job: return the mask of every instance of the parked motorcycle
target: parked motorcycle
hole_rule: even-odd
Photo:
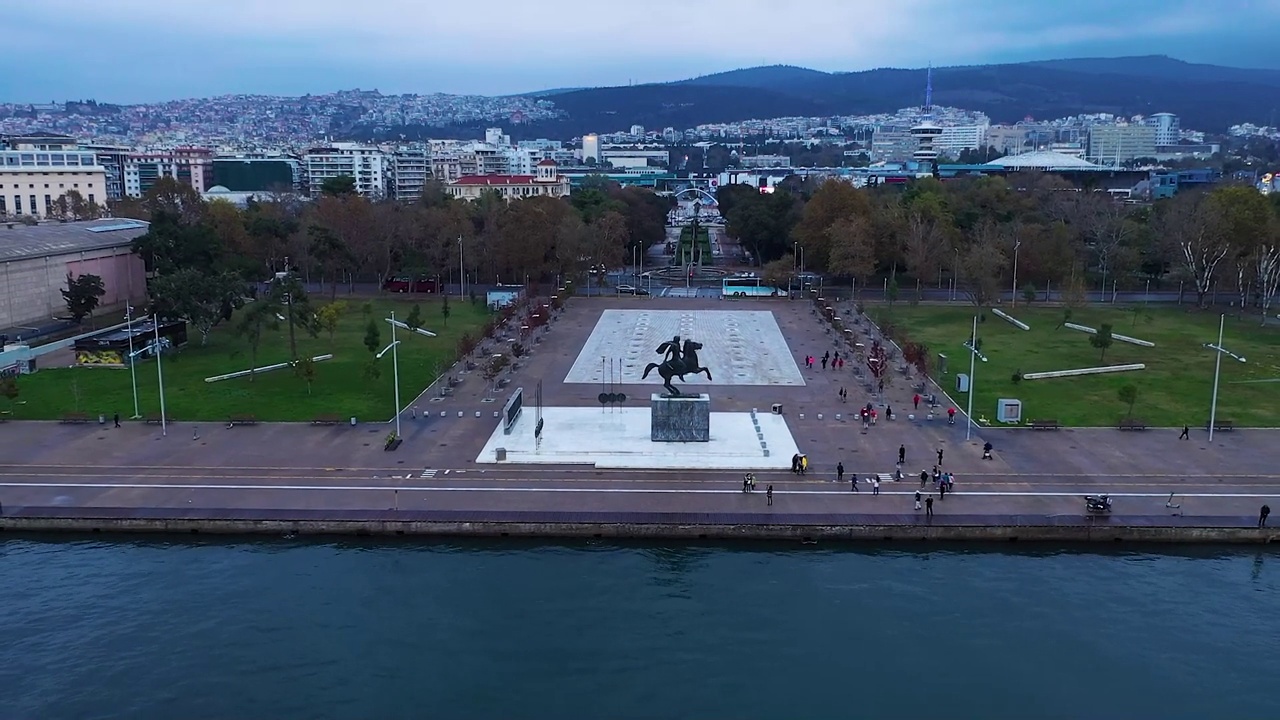
[[[1112,508],[1112,500],[1109,495],[1103,495],[1097,496],[1086,496],[1086,511],[1092,513],[1109,513]]]

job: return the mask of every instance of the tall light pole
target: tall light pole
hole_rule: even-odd
[[[1206,342],[1205,346],[1216,352],[1214,379],[1211,406],[1211,413],[1208,426],[1209,442],[1213,441],[1214,426],[1216,422],[1216,408],[1219,385],[1219,378],[1222,355],[1227,354],[1242,363],[1246,362],[1245,358],[1223,348],[1223,338],[1225,319],[1225,314],[1221,314],[1219,334],[1217,345]]]
[[[955,247],[954,251],[953,274],[951,286],[950,301],[954,302],[956,298],[956,294],[958,282],[959,249]]]
[[[141,417],[140,413],[138,396],[133,338],[132,327],[132,313],[133,309],[130,305],[126,305],[126,312],[127,330],[129,341],[129,364],[131,373],[134,407],[134,414],[131,419],[138,419]]]
[[[157,364],[157,372],[160,400],[162,435],[167,437],[167,417],[165,409],[163,378],[161,360],[161,340],[159,332],[159,321],[158,314],[153,315],[155,336],[155,353]]]
[[[970,440],[973,425],[972,410],[975,391],[974,375],[976,367],[975,360],[980,357],[985,363],[987,360],[986,356],[982,355],[977,346],[976,332],[978,319],[975,314],[973,322],[971,339],[963,345],[970,351],[971,356],[966,417],[966,440]]]
[[[1021,240],[1016,240],[1014,244],[1013,270],[1012,295],[1011,306],[1016,308],[1017,292],[1017,279],[1018,251],[1021,244]]]
[[[459,259],[460,275],[460,298],[465,298],[466,294],[466,279],[464,261],[464,249],[463,238],[460,234],[458,241],[460,255]]]
[[[391,312],[390,319],[392,342],[385,348],[376,355],[379,360],[389,349],[393,355],[393,375],[394,389],[396,437],[401,437],[401,407],[399,389],[398,364],[398,341],[396,338],[396,324],[394,312]]]

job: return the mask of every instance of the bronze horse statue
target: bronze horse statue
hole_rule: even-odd
[[[688,339],[680,346],[678,336],[671,341],[666,341],[656,351],[667,354],[667,358],[661,363],[650,363],[646,366],[642,375],[643,380],[656,368],[663,379],[664,386],[672,397],[683,395],[671,382],[673,377],[677,377],[684,383],[686,374],[695,374],[704,373],[709,380],[713,380],[709,368],[699,366],[697,351],[704,347],[701,343]]]

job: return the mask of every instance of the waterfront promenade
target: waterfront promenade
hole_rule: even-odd
[[[757,492],[744,495],[739,471],[688,469],[603,469],[589,464],[525,465],[477,463],[477,456],[498,422],[492,416],[502,401],[484,403],[478,377],[468,390],[436,402],[419,397],[417,417],[402,416],[404,444],[395,452],[382,451],[388,423],[329,426],[286,424],[229,427],[215,423],[171,423],[165,435],[158,426],[125,422],[125,427],[14,421],[0,425],[0,526],[97,528],[346,531],[466,532],[647,534],[679,534],[797,536],[857,527],[921,529],[946,537],[945,528],[1021,528],[1004,534],[1052,536],[1051,528],[1254,528],[1261,504],[1280,507],[1280,472],[1275,463],[1276,431],[1246,430],[1216,434],[1211,445],[1202,429],[1180,442],[1177,430],[1066,429],[1054,431],[978,428],[967,442],[963,422],[907,420],[911,391],[903,386],[889,392],[899,418],[866,431],[842,416],[865,400],[852,393],[848,405],[838,403],[836,389],[855,385],[839,373],[814,369],[799,387],[732,386],[712,389],[718,409],[743,410],[783,402],[789,430],[812,465],[804,478],[782,470],[757,470]],[[532,384],[542,378],[546,406],[591,406],[599,387],[560,383],[602,310],[612,307],[651,307],[662,300],[591,302],[557,321],[514,377],[511,387],[525,386],[528,407]],[[780,303],[774,314],[793,354],[822,354],[825,333],[799,304]],[[920,470],[932,468],[939,448],[945,452],[943,469],[956,473],[956,492],[934,501],[934,518],[912,509]],[[1109,518],[1085,517],[1083,494],[1111,493],[1115,509]],[[883,482],[879,496],[873,496],[869,476],[892,474],[900,444],[908,449],[903,482]],[[647,398],[654,385],[624,386],[632,398]],[[981,460],[981,445],[988,440],[996,447],[994,460]],[[834,482],[837,461],[846,467],[845,483]],[[1271,533],[1252,531],[1235,539],[1268,539]],[[862,479],[855,494],[847,478],[855,473]],[[776,489],[772,506],[766,505],[765,487]]]

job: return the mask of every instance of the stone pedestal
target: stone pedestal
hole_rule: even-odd
[[[651,396],[651,441],[656,442],[710,442],[710,397],[706,394],[688,395],[669,397],[654,392]]]

